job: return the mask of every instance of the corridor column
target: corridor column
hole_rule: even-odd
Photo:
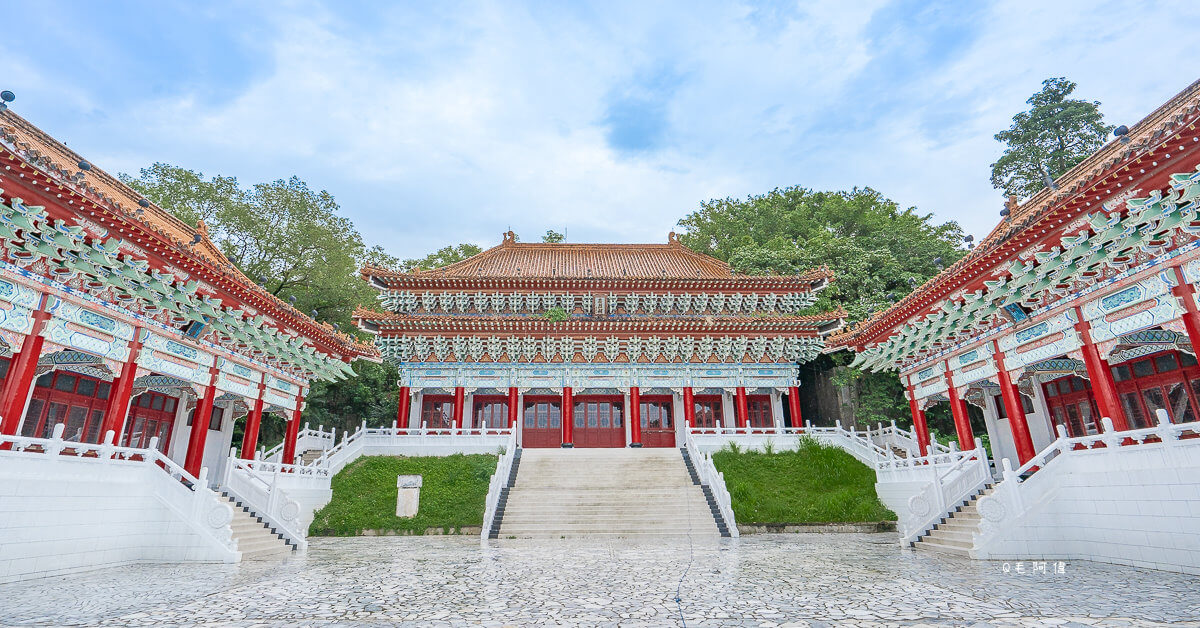
[[[1081,350],[1097,407],[1101,417],[1110,417],[1116,432],[1130,429],[1123,410],[1120,404],[1110,366],[1101,356],[1090,335],[1090,324],[1084,319],[1080,307],[1074,307],[1077,321],[1075,328],[1079,335],[1082,346]],[[1098,420],[1096,426],[1101,426]]]
[[[802,417],[799,396],[799,391],[797,386],[791,386],[788,390],[788,404],[791,423],[793,428],[801,429],[804,426]]]
[[[928,456],[930,440],[926,419],[923,411],[920,407],[920,403],[916,398],[913,388],[910,384],[907,388],[913,423],[913,430],[917,437],[919,453],[921,457]]]
[[[747,428],[749,424],[748,411],[748,401],[746,391],[744,387],[738,386],[736,390],[735,404],[736,418],[738,426],[742,428]]]
[[[1194,348],[1200,348],[1200,310],[1197,306],[1195,296],[1196,292],[1195,287],[1186,281],[1181,267],[1177,266],[1173,268],[1178,285],[1172,286],[1172,294],[1178,298],[1185,312],[1181,317],[1190,342]]]
[[[289,465],[294,464],[299,428],[304,400],[303,388],[296,398],[296,407],[292,418],[287,424],[284,442],[284,446],[281,458],[281,463]]]
[[[975,448],[974,438],[965,401],[958,396],[952,380],[952,373],[948,361],[945,364],[945,377],[950,406],[955,425],[960,450],[967,451]]]
[[[47,309],[48,295],[42,294],[38,309],[33,314],[33,323],[29,332],[25,337],[19,352],[13,357],[0,398],[0,433],[7,435],[15,435],[25,411],[44,341],[41,335],[46,321],[50,318],[50,313]]]
[[[515,430],[519,415],[519,390],[515,387],[508,388],[508,427]]]
[[[640,389],[635,386],[630,388],[630,407],[629,416],[631,432],[630,433],[631,441],[630,446],[635,448],[642,447],[640,411]]]
[[[462,432],[464,421],[464,400],[465,392],[463,386],[456,386],[454,395],[452,420],[454,428]]]
[[[259,393],[254,405],[247,417],[241,455],[241,458],[247,460],[253,460],[257,444],[264,404],[263,398],[265,391],[265,383],[260,383],[259,388]]]
[[[573,426],[573,400],[571,387],[564,387],[562,395],[562,406],[561,410],[562,424],[562,448],[573,448],[573,436],[572,432]]]
[[[137,370],[137,361],[142,346],[141,337],[141,328],[135,328],[133,340],[129,344],[129,357],[123,365],[120,373],[111,388],[110,396],[107,403],[100,433],[101,442],[108,431],[113,431],[115,435],[114,443],[120,445],[123,425],[129,410],[132,389]]]
[[[396,424],[399,429],[406,429],[409,425],[409,420],[411,404],[411,393],[408,386],[400,386],[398,394],[398,407]]]
[[[690,428],[694,427],[695,421],[695,414],[694,395],[693,388],[689,386],[683,389],[683,402],[684,418],[686,427]]]
[[[1004,354],[1000,351],[998,341],[993,341],[999,383],[1003,401],[1017,453],[1019,461],[1018,467],[1022,465],[1036,455],[1022,403],[1016,386],[1012,383],[1010,375],[1004,364]]]
[[[214,366],[209,369],[209,382],[205,389],[204,397],[200,401],[193,413],[192,423],[184,465],[185,470],[194,477],[198,477],[203,461],[203,457],[209,422],[215,401],[217,391],[216,385],[218,369]]]

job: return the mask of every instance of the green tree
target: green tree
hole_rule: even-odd
[[[140,172],[138,179],[123,174],[122,179],[149,199],[193,226],[204,220],[209,236],[236,267],[276,296],[293,301],[298,309],[353,333],[351,315],[356,305],[373,303],[377,292],[355,276],[363,264],[395,268],[399,262],[378,247],[367,248],[352,222],[340,213],[340,208],[328,191],[314,191],[296,177],[242,188],[234,177],[204,178],[204,174],[158,162]],[[358,376],[342,382],[313,382],[304,419],[311,423],[347,429],[365,419],[372,424],[390,423],[398,404],[394,392],[396,376],[394,367],[359,360],[353,365]],[[284,423],[282,417],[264,419],[260,440],[267,444],[282,438]]]
[[[560,243],[564,241],[565,237],[564,235],[555,231],[551,229],[546,232],[542,237],[542,241],[546,243]]]
[[[447,246],[422,258],[406,259],[400,265],[401,269],[418,268],[424,270],[437,268],[461,261],[480,253],[482,249],[476,245],[468,243],[464,243],[456,246]]]
[[[1008,145],[1003,154],[992,166],[991,179],[992,185],[1010,195],[1026,199],[1047,186],[1047,178],[1056,179],[1092,154],[1104,144],[1113,127],[1104,123],[1098,102],[1067,98],[1075,91],[1076,84],[1064,77],[1043,80],[1043,88],[1025,101],[1032,107],[1015,115],[1011,127],[996,134],[995,139]]]
[[[914,283],[921,283],[965,254],[962,231],[956,222],[934,223],[930,214],[920,214],[913,208],[902,208],[870,187],[838,192],[819,192],[800,187],[791,187],[744,199],[716,199],[702,203],[699,210],[678,221],[684,232],[679,239],[692,249],[729,262],[735,271],[747,274],[789,274],[828,265],[836,279],[822,294],[811,310],[823,311],[842,306],[850,321],[858,321],[911,291]],[[803,371],[809,376],[831,378],[834,385],[851,387],[856,418],[865,422],[908,420],[909,413],[898,378],[892,373],[867,373],[845,367],[851,356],[844,352],[822,357]]]

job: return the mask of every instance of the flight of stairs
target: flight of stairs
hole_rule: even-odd
[[[973,535],[978,529],[980,518],[976,505],[980,497],[992,494],[993,487],[989,484],[960,505],[946,516],[930,530],[917,539],[912,549],[957,555],[968,557],[969,551],[973,546]]]
[[[312,449],[304,452],[300,455],[299,464],[306,466],[310,465],[314,461],[320,458],[324,454],[324,450],[318,449]]]
[[[242,554],[242,560],[253,560],[283,558],[289,556],[295,548],[290,541],[284,538],[282,534],[277,533],[258,517],[247,507],[227,493],[221,493],[234,509],[234,515],[231,524],[233,538],[236,542],[237,548]]]
[[[612,538],[678,536],[684,535],[714,537],[729,533],[714,515],[715,503],[707,490],[696,482],[679,450],[665,448],[577,449],[522,449],[497,509],[495,526],[488,533],[493,538]]]

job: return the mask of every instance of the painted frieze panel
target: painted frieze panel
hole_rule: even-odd
[[[1119,336],[1154,326],[1179,317],[1183,312],[1177,301],[1171,294],[1168,273],[1160,272],[1134,284],[1088,302],[1081,309],[1085,318],[1090,321],[1092,339],[1096,342],[1103,342]]]

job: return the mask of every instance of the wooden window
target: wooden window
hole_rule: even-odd
[[[68,441],[98,443],[109,384],[95,378],[62,371],[53,371],[44,374],[38,378],[21,427],[22,435],[33,437],[52,438],[54,427],[60,423],[64,425],[63,438]],[[104,397],[99,397],[98,392],[103,389],[105,393]]]
[[[497,429],[507,427],[508,413],[508,403],[506,399],[474,399],[473,404],[472,428],[482,428]]]
[[[454,427],[453,422],[453,398],[445,396],[428,396],[423,399],[421,415],[422,423],[429,429],[446,429]]]
[[[711,397],[713,398],[701,399],[698,398],[694,400],[694,418],[696,427],[711,428],[717,427],[719,423],[723,420],[723,407],[720,397]]]
[[[761,428],[773,427],[773,418],[770,397],[768,396],[750,395],[747,400],[748,419],[750,427]]]
[[[642,429],[669,429],[673,426],[672,419],[672,404],[668,401],[642,401],[639,405],[640,421]]]

